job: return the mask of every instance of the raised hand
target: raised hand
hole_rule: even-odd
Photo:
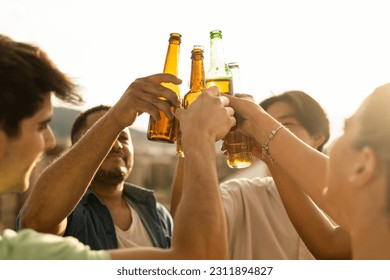
[[[113,107],[110,113],[119,125],[124,128],[133,124],[137,116],[145,112],[150,114],[155,119],[159,119],[159,110],[163,111],[168,118],[173,118],[174,116],[170,109],[170,104],[176,107],[180,107],[180,101],[175,92],[168,88],[161,85],[161,82],[177,84],[181,84],[181,80],[175,76],[170,74],[155,74],[153,75],[136,79],[126,90],[118,102]],[[166,99],[166,101],[159,98],[162,97]]]

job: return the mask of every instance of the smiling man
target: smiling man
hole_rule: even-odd
[[[70,203],[65,207],[58,208],[55,202],[48,204],[42,213],[54,211],[59,218],[59,223],[41,223],[35,226],[37,230],[64,236],[74,236],[94,250],[137,247],[150,247],[169,248],[172,235],[172,219],[167,209],[156,201],[153,191],[125,182],[131,173],[134,162],[133,147],[129,128],[125,128],[119,135],[93,178],[88,189],[76,207]],[[81,114],[74,122],[71,133],[72,146],[111,108],[107,106],[101,105],[89,109]],[[23,218],[23,227],[35,222],[36,216],[30,216],[26,213]],[[34,200],[30,200],[26,206],[32,211],[39,205]],[[60,192],[55,196],[59,199],[64,200],[64,193]],[[74,209],[70,214],[68,209]],[[69,188],[75,187],[69,184]]]

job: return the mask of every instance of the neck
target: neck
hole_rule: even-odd
[[[376,219],[372,219],[370,222],[362,223],[358,225],[353,229],[351,233],[352,241],[353,259],[372,259],[376,260],[383,259],[390,259],[390,242],[388,242],[390,239],[390,220],[389,215],[384,213],[384,217],[377,217]]]
[[[122,197],[124,186],[124,181],[121,182],[121,183],[113,185],[109,185],[105,184],[97,183],[96,182],[91,184],[91,188],[102,201],[106,204],[114,203],[122,199]]]
[[[356,259],[390,259],[390,214],[386,206],[386,201],[385,197],[386,187],[381,187],[386,185],[382,182],[368,186],[358,191],[355,198],[353,206],[355,211],[352,211],[353,215],[351,221],[351,234],[353,257]]]

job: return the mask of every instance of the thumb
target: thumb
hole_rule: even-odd
[[[175,117],[180,121],[182,117],[183,111],[184,113],[184,108],[177,108],[175,111]]]

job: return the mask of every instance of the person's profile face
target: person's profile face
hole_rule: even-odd
[[[317,142],[315,140],[296,118],[294,109],[289,103],[282,101],[278,101],[269,106],[266,111],[269,114],[283,125],[304,142],[317,150],[318,146]]]
[[[353,187],[354,181],[355,163],[358,162],[359,150],[355,149],[353,144],[358,134],[359,125],[357,113],[351,117],[345,120],[344,132],[331,146],[329,150],[329,157],[327,178],[327,182],[324,191],[324,195],[326,200],[337,208],[346,221],[349,221],[352,214],[351,211],[351,197],[353,197],[353,192],[355,188]]]
[[[0,129],[1,136],[4,140],[1,146],[1,161],[4,165],[1,171],[2,175],[2,180],[7,186],[1,186],[1,192],[18,192],[27,190],[30,184],[30,177],[36,165],[41,159],[45,151],[54,147],[56,143],[53,134],[49,125],[53,112],[51,100],[51,94],[47,94],[40,109],[31,117],[23,119],[20,123],[20,133],[15,137],[9,137]]]

